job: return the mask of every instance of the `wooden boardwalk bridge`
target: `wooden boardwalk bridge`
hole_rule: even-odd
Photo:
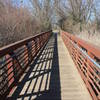
[[[99,63],[100,59],[100,51],[99,49],[92,46],[77,38],[72,35],[71,35],[66,32],[60,31],[61,34],[49,32],[42,33],[36,36],[23,40],[0,49],[0,56],[2,60],[0,64],[0,96],[2,99],[13,100],[99,100],[100,98],[100,67]],[[93,51],[96,50],[95,52]]]

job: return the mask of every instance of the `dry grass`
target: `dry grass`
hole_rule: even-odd
[[[100,33],[99,32],[95,32],[95,34],[91,33],[90,34],[86,31],[85,31],[81,32],[82,33],[75,35],[78,37],[88,42],[100,47]]]

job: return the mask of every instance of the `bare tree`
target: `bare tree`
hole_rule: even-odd
[[[1,12],[0,17],[0,46],[3,46],[8,44],[22,39],[29,36],[33,35],[33,33],[37,33],[36,32],[40,26],[38,24],[38,20],[35,19],[35,18],[31,13],[27,7],[17,5],[17,0],[15,5],[15,1],[13,5],[13,1],[12,3],[11,0],[0,0],[0,14]]]
[[[51,0],[44,0],[41,2],[38,0],[30,0],[33,7],[33,13],[35,17],[38,21],[41,28],[41,30],[48,29],[51,27],[51,13],[52,15],[51,11],[52,13],[51,4]]]
[[[65,23],[65,21],[68,21],[66,23],[69,23],[69,19],[70,20],[72,24],[69,25],[72,25],[68,27],[73,27],[71,26],[75,25],[79,23],[80,24],[80,28],[81,28],[81,24],[85,24],[88,23],[89,19],[90,21],[91,13],[93,8],[94,2],[94,0],[65,0],[67,1],[63,0],[55,0],[54,4],[56,11],[56,12],[58,15],[59,17],[60,15],[60,19],[61,21],[59,22]]]

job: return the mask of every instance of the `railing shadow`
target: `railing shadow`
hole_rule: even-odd
[[[20,78],[19,82],[9,95],[7,99],[12,100],[17,100],[15,99],[20,100],[61,100],[60,82],[59,67],[58,51],[57,42],[57,34],[54,34],[50,39],[47,44],[44,48],[36,58],[30,65],[26,70],[23,75],[21,79]]]

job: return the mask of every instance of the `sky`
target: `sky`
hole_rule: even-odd
[[[30,2],[29,0],[23,0],[23,4],[26,6],[29,6]]]
[[[30,1],[28,0],[12,0],[15,5],[17,4],[17,6],[20,6],[21,5],[29,7],[30,3]]]
[[[17,6],[25,6],[29,8],[31,11],[32,6],[30,2],[30,0],[12,0],[15,4],[15,6],[17,2]],[[96,0],[96,9],[99,9],[100,9],[100,0]],[[95,19],[94,18],[94,14],[91,15],[91,20]],[[41,2],[42,2],[42,0],[38,0]],[[65,2],[66,1],[68,0],[66,0],[64,1],[64,0],[63,1]],[[98,11],[99,11],[100,10],[98,10]]]

